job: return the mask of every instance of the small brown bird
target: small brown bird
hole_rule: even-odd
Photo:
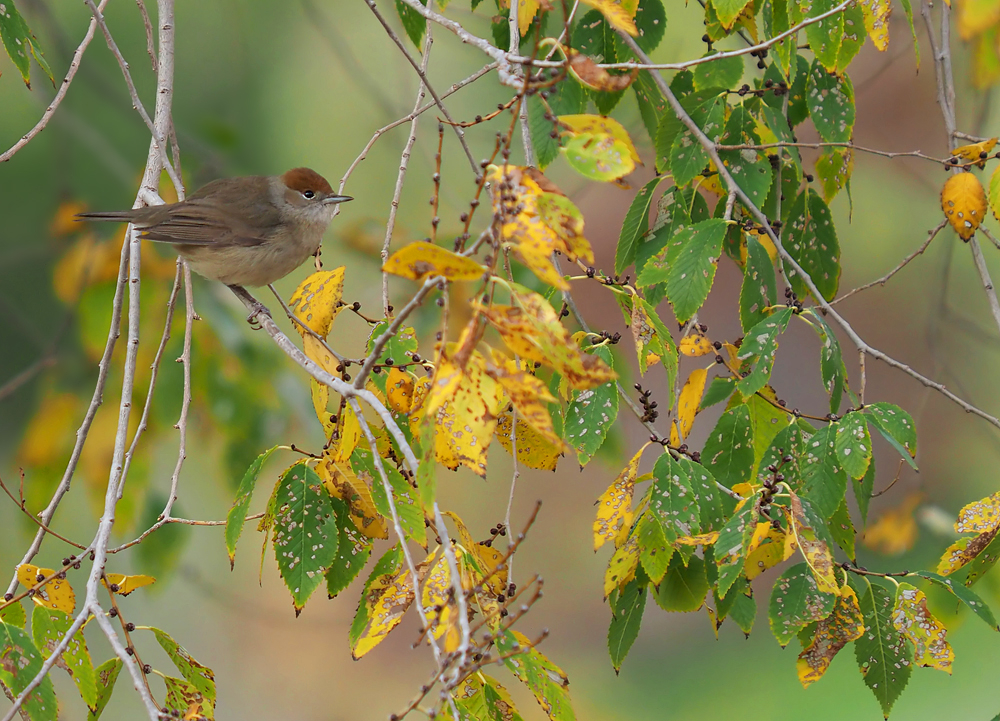
[[[84,213],[75,216],[80,220],[130,222],[140,231],[143,239],[172,244],[197,274],[233,286],[266,286],[289,274],[317,251],[338,204],[353,198],[335,194],[326,179],[309,168],[295,168],[279,176],[252,176],[221,179],[210,182],[181,202],[124,211]]]

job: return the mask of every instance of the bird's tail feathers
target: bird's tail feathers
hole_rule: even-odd
[[[128,211],[109,211],[107,212],[88,212],[76,214],[74,217],[78,222],[83,221],[98,221],[121,222],[129,222],[131,213]]]

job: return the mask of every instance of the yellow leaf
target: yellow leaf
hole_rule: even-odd
[[[490,361],[486,364],[486,373],[500,383],[504,391],[518,412],[518,423],[524,422],[529,425],[553,447],[558,449],[560,453],[569,448],[555,432],[546,403],[556,401],[543,382],[523,368],[518,368],[516,362],[495,349],[489,348]]]
[[[386,383],[386,396],[389,407],[395,412],[404,414],[409,413],[412,406],[414,386],[417,378],[414,374],[404,369],[393,366],[389,371]]]
[[[856,594],[850,586],[845,585],[840,591],[831,614],[818,622],[811,642],[799,655],[797,664],[798,677],[804,688],[821,679],[829,667],[835,655],[848,643],[861,637],[865,630],[863,619]]]
[[[461,643],[461,630],[458,623],[457,609],[453,600],[452,579],[448,560],[444,553],[437,551],[428,560],[430,569],[422,585],[422,602],[428,621],[430,635],[437,640],[443,639],[442,645],[446,653],[454,652]],[[454,551],[457,561],[461,562],[463,554],[461,548],[454,547]],[[437,561],[431,560],[438,556]]]
[[[833,556],[825,541],[817,537],[816,532],[810,525],[804,513],[801,502],[796,494],[790,492],[790,504],[791,508],[790,521],[791,529],[800,550],[815,579],[819,591],[826,593],[839,593],[839,588],[834,571],[835,567]]]
[[[992,541],[996,537],[998,528],[977,536],[960,538],[948,547],[942,556],[937,567],[937,572],[942,575],[948,575],[963,567],[977,557]]]
[[[461,466],[465,466],[485,478],[487,450],[495,430],[503,399],[503,390],[499,383],[487,374],[485,359],[477,350],[470,353],[463,369],[447,358],[458,349],[458,344],[448,344],[445,359],[440,364],[434,381],[420,405],[416,403],[418,388],[415,389],[413,410],[410,415],[410,429],[419,429],[421,420],[429,414],[435,418],[435,455],[438,462],[453,470]]]
[[[679,346],[680,353],[690,357],[698,357],[710,354],[714,354],[716,351],[711,341],[705,335],[696,332],[688,335],[681,339]]]
[[[597,515],[593,525],[595,552],[606,542],[615,539],[623,527],[628,527],[632,520],[632,512],[631,508],[638,466],[644,451],[649,445],[648,441],[632,458],[616,479],[600,497],[597,502]]]
[[[563,132],[572,136],[581,135],[588,135],[596,137],[607,136],[624,144],[633,163],[642,165],[641,159],[626,129],[617,121],[609,117],[589,114],[558,115],[558,123],[563,128]]]
[[[518,13],[517,17],[519,29],[519,33],[522,37],[527,33],[536,14],[541,4],[540,0],[518,0]]]
[[[487,270],[475,261],[429,242],[416,241],[395,252],[382,267],[383,272],[418,281],[422,281],[429,277],[440,276],[452,281],[479,280]]]
[[[315,272],[302,281],[290,298],[289,306],[298,319],[319,336],[326,337],[329,333],[335,319],[345,306],[341,304],[344,280],[345,268],[341,267],[332,270]],[[308,335],[296,323],[296,329],[304,336]]]
[[[64,237],[75,233],[79,233],[86,229],[86,225],[78,222],[75,216],[87,210],[87,206],[80,201],[68,200],[60,203],[52,220],[50,226],[50,233],[55,237]]]
[[[332,452],[332,461],[339,464],[346,463],[356,448],[362,436],[360,424],[354,411],[350,406],[346,406],[340,418],[339,436],[329,450]]]
[[[707,379],[707,369],[699,368],[693,370],[686,381],[680,393],[678,401],[678,413],[677,418],[679,425],[679,435],[681,439],[686,438],[690,432],[702,398]]]
[[[339,465],[333,460],[333,451],[329,448],[317,465],[316,470],[330,495],[343,501],[347,506],[353,522],[360,533],[369,538],[388,539],[388,529],[386,519],[377,511],[370,489],[364,481],[358,478],[347,464]]]
[[[481,583],[485,580],[485,585],[495,596],[505,592],[507,587],[508,573],[506,568],[497,570],[504,560],[504,554],[490,546],[474,541],[468,529],[456,513],[446,511],[442,514],[452,519],[458,531],[458,540],[468,555],[474,558],[480,568],[476,574],[475,583]]]
[[[52,576],[56,573],[53,569],[39,567],[29,563],[17,565],[16,571],[18,582],[27,589],[36,589],[30,597],[36,605],[65,612],[66,614],[72,613],[75,607],[75,594],[69,582],[64,578],[54,578],[44,585],[36,587],[39,582]]]
[[[953,651],[946,639],[947,633],[946,628],[932,615],[927,606],[925,594],[908,583],[900,583],[897,592],[896,603],[892,612],[893,626],[914,644],[914,661],[920,666],[935,668],[951,674],[954,657]]]
[[[570,71],[582,84],[595,91],[610,92],[618,92],[626,90],[638,76],[638,69],[633,69],[629,74],[613,75],[598,65],[591,57],[567,47],[566,51],[568,58]]]
[[[638,31],[632,17],[626,9],[621,5],[611,0],[583,0],[584,3],[600,11],[610,25],[614,28],[625,32],[634,37],[638,36]]]
[[[489,307],[478,306],[482,313],[497,330],[510,350],[525,359],[541,363],[559,372],[573,388],[580,390],[589,389],[616,379],[617,375],[596,355],[583,353],[572,339],[569,333],[561,323],[556,312],[542,296],[532,292],[522,292],[515,296],[518,306],[493,305]]]
[[[352,648],[352,656],[356,660],[361,658],[376,646],[400,623],[403,615],[415,598],[412,579],[408,569],[403,569],[396,576],[386,580],[380,579],[369,588],[367,596],[361,600],[371,611],[367,614],[368,622]]]
[[[959,158],[964,162],[969,163],[978,162],[980,169],[984,165],[983,161],[988,157],[990,152],[998,142],[997,136],[977,143],[961,146],[951,151],[951,155]]]
[[[860,4],[862,9],[865,29],[878,51],[883,51],[887,50],[889,39],[889,19],[891,11],[889,0],[863,0]]]
[[[105,578],[104,585],[110,589],[110,585],[114,585],[118,588],[112,592],[122,596],[127,596],[135,590],[139,588],[153,584],[156,578],[146,575],[127,575],[116,573],[106,573]]]
[[[54,455],[69,454],[74,429],[83,417],[83,409],[77,396],[71,393],[54,393],[49,391],[45,395],[28,424],[17,454],[18,465],[29,468],[40,468],[50,464]]]
[[[908,496],[899,507],[890,510],[884,513],[873,523],[867,527],[863,539],[865,546],[886,555],[899,555],[911,549],[917,537],[917,525],[912,513],[922,500],[922,494],[916,493]]]
[[[557,447],[519,417],[515,432],[518,462],[535,469],[552,471],[556,470],[558,459],[563,455],[562,443]],[[504,411],[497,420],[496,437],[504,449],[510,454],[514,450],[510,435],[513,422],[511,411]]]
[[[639,549],[637,537],[630,537],[612,556],[605,574],[604,589],[604,598],[606,599],[614,589],[622,587],[634,578],[635,573],[639,560]]]
[[[971,172],[961,172],[952,175],[944,185],[941,195],[942,208],[951,225],[962,239],[967,241],[972,237],[982,221],[987,207],[985,192],[979,180]]]
[[[981,533],[996,529],[1000,524],[1000,491],[990,496],[966,505],[960,510],[955,525],[955,531],[962,533],[972,532]]]
[[[765,571],[788,559],[797,549],[797,543],[786,543],[786,535],[784,531],[772,527],[770,523],[760,523],[755,530],[744,564],[744,571],[747,579],[751,581]],[[764,537],[759,536],[763,527]]]

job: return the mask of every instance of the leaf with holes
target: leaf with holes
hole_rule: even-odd
[[[761,243],[752,236],[747,236],[747,256],[739,302],[741,327],[745,332],[768,316],[767,309],[777,303],[776,281],[773,262]]]
[[[50,81],[54,83],[54,77],[37,41],[11,0],[0,5],[0,37],[10,58],[20,73],[26,86],[30,89],[30,57],[34,58]]]
[[[827,205],[819,195],[807,188],[798,195],[789,211],[785,244],[786,250],[810,277],[822,296],[829,301],[836,296],[841,272],[839,243],[831,214]],[[793,290],[802,298],[811,292],[796,270],[789,268],[788,273]]]
[[[805,442],[805,454],[801,468],[803,484],[801,492],[811,503],[821,518],[825,521],[831,517],[844,498],[847,486],[847,474],[840,462],[836,444],[836,435],[839,424],[831,423],[818,431]]]
[[[775,582],[770,599],[768,616],[772,633],[782,647],[786,646],[802,628],[814,621],[820,621],[829,616],[833,609],[837,596],[832,593],[825,593],[819,590],[814,576],[805,563],[800,563],[788,568]]]
[[[76,685],[82,699],[90,709],[96,708],[98,693],[93,665],[83,630],[79,629],[72,637],[57,664],[66,670]],[[69,631],[74,621],[70,615],[62,611],[35,606],[32,615],[31,629],[34,642],[45,658],[49,657],[53,649]]]
[[[941,206],[948,220],[961,239],[968,241],[973,236],[986,215],[987,203],[984,189],[978,178],[970,172],[960,172],[950,176],[943,187],[941,194]]]
[[[231,567],[234,568],[236,546],[242,533],[251,500],[262,466],[278,446],[276,446],[261,454],[252,462],[242,479],[231,508],[227,515],[225,539]]]
[[[917,439],[913,419],[905,410],[892,404],[881,402],[866,405],[863,412],[868,416],[869,421],[915,470],[916,468],[915,460],[917,449]]]
[[[1000,630],[996,620],[990,608],[980,596],[963,585],[953,580],[928,571],[919,571],[915,574],[926,579],[950,592],[982,620],[994,630]]]
[[[718,219],[710,219],[695,224],[682,234],[685,238],[675,237],[667,247],[667,261],[669,265],[666,277],[666,293],[679,322],[685,322],[702,307],[713,285],[722,242],[727,227],[725,221]],[[652,259],[644,269],[642,278],[647,278],[662,267],[662,256],[657,256],[656,263]],[[658,276],[650,283],[639,281],[642,286],[661,281],[662,277]]]
[[[845,73],[842,77],[829,74],[816,59],[810,69],[806,89],[806,101],[810,115],[822,140],[826,142],[849,142],[852,136],[856,115],[853,86],[849,78]]]
[[[861,413],[852,412],[845,415],[836,425],[836,439],[835,443],[838,460],[844,469],[852,479],[861,479],[867,471],[872,456],[871,445],[871,439],[865,418]]]
[[[615,256],[615,274],[621,274],[635,260],[636,250],[641,241],[649,231],[649,209],[652,203],[654,191],[662,178],[653,179],[641,188],[634,198],[625,217],[619,239]]]
[[[737,382],[737,387],[744,399],[749,398],[768,383],[778,346],[777,337],[785,330],[793,312],[792,308],[786,307],[765,318],[747,332],[739,349],[738,360],[749,361],[742,366],[750,365],[749,374]]]
[[[98,666],[95,670],[95,676],[97,688],[97,694],[95,706],[89,711],[87,721],[98,721],[111,698],[116,681],[123,665],[121,659],[114,657]]]
[[[914,645],[914,662],[920,666],[934,668],[951,674],[954,652],[946,639],[947,633],[946,629],[933,615],[928,608],[925,595],[915,587],[907,583],[900,583],[896,592],[896,601],[892,613],[892,624]]]
[[[772,182],[772,167],[762,152],[751,149],[742,150],[719,150],[719,156],[739,186],[757,207],[763,206]],[[758,120],[751,114],[749,107],[752,101],[745,101],[733,108],[725,127],[725,131],[719,142],[725,145],[759,145],[761,141],[756,129]]]
[[[579,391],[567,408],[565,419],[565,438],[570,445],[577,450],[577,456],[581,466],[586,465],[604,442],[610,428],[615,422],[618,412],[618,395],[616,382],[612,380],[595,388]],[[607,367],[613,369],[613,356],[608,346],[599,346],[592,349],[593,355],[603,360]]]
[[[894,627],[892,621],[893,597],[885,587],[871,583],[864,577],[857,579],[851,579],[858,593],[865,633],[855,642],[855,656],[865,683],[872,691],[881,706],[883,713],[887,717],[895,701],[906,686],[912,671],[913,659],[912,648]]]
[[[709,158],[704,148],[691,130],[684,125],[674,138],[670,150],[670,166],[676,185],[681,186],[687,185],[702,173],[709,163]],[[689,112],[690,118],[710,141],[717,142],[723,131],[725,118],[725,94],[714,94]]]
[[[722,483],[730,488],[734,485],[749,480],[752,472],[754,456],[753,433],[750,419],[749,410],[745,404],[739,404],[722,415],[706,441],[701,455],[703,464]]]
[[[505,630],[496,637],[496,644],[505,665],[531,692],[551,721],[575,721],[575,715],[572,709],[567,689],[569,681],[565,673],[535,648],[529,639],[517,631]]]
[[[638,635],[641,623],[647,595],[646,591],[648,580],[637,578],[629,582],[619,595],[614,610],[608,633],[608,646],[614,670],[618,673],[626,656]]]

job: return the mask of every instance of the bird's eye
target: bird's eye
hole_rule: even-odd
[[[306,190],[302,192],[303,196],[308,199],[311,199],[315,197],[315,195],[314,191],[310,190]]]

